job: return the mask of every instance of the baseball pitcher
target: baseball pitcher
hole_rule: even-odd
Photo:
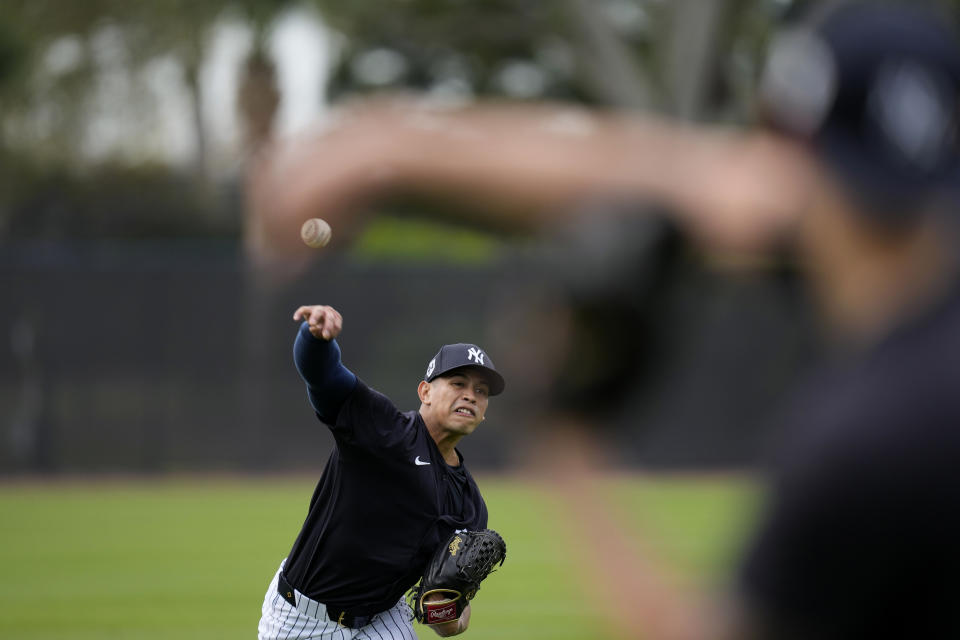
[[[506,385],[487,353],[474,344],[445,344],[427,366],[417,390],[421,403],[419,411],[401,412],[388,398],[368,387],[341,363],[341,351],[335,339],[342,329],[342,316],[330,306],[316,305],[298,307],[292,319],[303,320],[294,344],[294,362],[307,387],[307,396],[319,420],[329,426],[336,443],[310,501],[309,512],[287,558],[281,564],[265,595],[258,639],[385,638],[415,640],[412,621],[415,616],[443,636],[459,634],[469,626],[470,604],[481,582],[505,556],[505,544],[496,533],[486,529],[488,514],[483,498],[455,445],[483,422],[490,397],[500,394]],[[403,597],[409,590],[412,608]]]

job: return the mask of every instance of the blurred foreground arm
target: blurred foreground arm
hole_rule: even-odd
[[[578,201],[595,195],[661,202],[676,211],[680,223],[707,243],[726,248],[757,248],[789,226],[803,189],[795,179],[799,158],[793,145],[772,135],[697,126],[634,114],[593,111],[555,104],[487,104],[454,109],[431,108],[409,101],[382,100],[346,107],[319,136],[277,149],[272,156],[269,176],[260,180],[260,223],[271,246],[300,249],[296,230],[305,218],[319,216],[329,220],[341,240],[362,222],[358,216],[363,207],[391,194],[405,193],[458,199],[484,212],[478,221],[497,228],[533,231],[556,223]]]

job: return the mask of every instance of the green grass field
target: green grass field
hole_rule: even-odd
[[[88,481],[0,484],[0,638],[35,639],[169,639],[254,638],[264,591],[277,565],[289,548],[303,518],[315,478],[252,478]],[[478,597],[467,638],[582,639],[604,637],[603,627],[586,605],[572,551],[555,532],[562,524],[563,500],[530,483],[492,476],[478,479],[491,511],[490,526],[500,531],[509,544],[505,566],[488,579]],[[627,527],[646,530],[667,559],[683,573],[707,584],[717,578],[728,564],[756,494],[751,484],[739,479],[643,478],[614,479],[602,485],[611,509]],[[421,638],[436,637],[429,629],[417,628]]]

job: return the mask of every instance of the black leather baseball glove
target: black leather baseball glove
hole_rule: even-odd
[[[429,562],[419,583],[412,588],[408,595],[410,605],[418,622],[428,625],[446,623],[459,619],[464,610],[479,589],[481,583],[494,569],[497,564],[501,565],[505,559],[506,546],[501,536],[493,530],[485,529],[478,531],[457,530],[449,540],[438,548]],[[434,594],[440,594],[440,599],[428,598]]]

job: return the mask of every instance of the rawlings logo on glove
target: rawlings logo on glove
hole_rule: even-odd
[[[502,564],[505,559],[506,546],[501,536],[493,530],[485,529],[480,531],[456,531],[445,544],[440,545],[429,562],[421,581],[409,591],[408,597],[410,605],[418,622],[429,625],[446,623],[459,619],[469,602],[480,588],[480,584],[494,569],[495,565]]]
[[[442,602],[428,602],[423,605],[425,613],[425,624],[437,624],[449,622],[458,619],[456,602],[449,602],[447,605]]]

